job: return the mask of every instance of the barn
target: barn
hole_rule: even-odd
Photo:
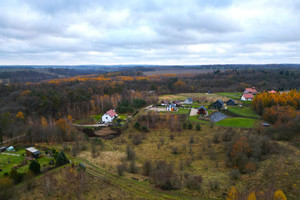
[[[226,104],[226,105],[230,106],[234,106],[238,104],[236,103],[235,102],[233,99],[231,99],[227,101]]]
[[[41,153],[41,152],[36,149],[32,147],[27,148],[24,150],[26,150],[26,154],[29,158],[30,157],[38,158]]]
[[[212,104],[212,107],[216,109],[221,109],[223,107],[224,103],[223,104],[222,100],[218,100]]]
[[[208,113],[206,108],[202,105],[202,107],[201,105],[198,109],[198,112],[196,112],[200,115],[207,115]]]

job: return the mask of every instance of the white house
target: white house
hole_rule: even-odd
[[[167,111],[177,111],[176,105],[174,103],[170,103],[172,104],[169,104],[166,108]]]
[[[242,101],[252,101],[254,97],[253,94],[249,93],[245,94],[247,93],[244,93],[241,98]]]
[[[190,98],[188,98],[184,100],[183,103],[184,104],[189,105],[193,104],[193,100]]]
[[[102,122],[107,123],[109,123],[113,121],[113,119],[118,117],[117,112],[116,114],[115,110],[112,110],[112,109],[108,111],[102,116]]]

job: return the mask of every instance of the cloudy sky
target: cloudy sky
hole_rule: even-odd
[[[110,64],[177,64],[254,63],[300,63],[300,0],[177,0],[47,0],[0,0],[0,65],[9,64]]]

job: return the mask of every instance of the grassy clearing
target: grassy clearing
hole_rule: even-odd
[[[229,108],[228,106],[228,111],[232,112],[234,114],[241,116],[255,118],[259,118],[259,115],[256,113],[254,111],[251,107],[247,107],[243,106],[245,107],[235,106],[230,106]]]
[[[191,116],[189,117],[189,121],[193,122],[197,122],[206,124],[210,124],[210,121],[208,121],[202,120],[197,118],[200,116],[196,115],[195,116]]]
[[[232,99],[238,99],[238,101],[243,93],[241,92],[224,92],[220,93],[215,93]]]
[[[118,114],[119,119],[124,120],[128,117],[127,116],[126,114]]]
[[[166,113],[181,114],[189,114],[190,113],[190,109],[180,108],[179,107],[178,111],[160,111],[160,113]]]
[[[222,126],[230,127],[247,128],[252,128],[257,120],[258,119],[247,118],[237,117],[233,117],[231,118],[227,118],[223,120],[216,123],[215,124],[215,125]]]

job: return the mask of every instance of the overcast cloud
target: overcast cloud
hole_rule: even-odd
[[[145,0],[80,0],[0,0],[0,64],[156,64],[181,64],[272,63],[300,63],[300,0],[242,0],[155,0],[151,1]]]

